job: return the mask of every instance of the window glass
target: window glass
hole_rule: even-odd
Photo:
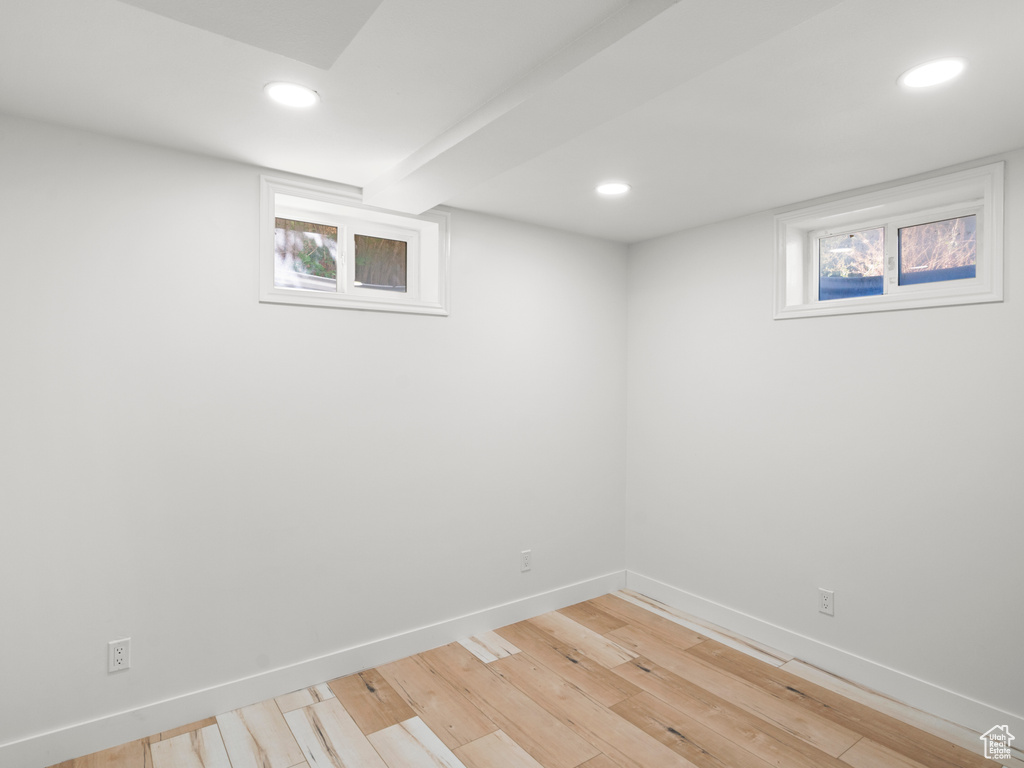
[[[337,291],[338,230],[336,226],[324,225],[277,217],[275,221],[274,287],[293,288],[318,291]]]
[[[976,277],[977,257],[976,214],[962,217],[899,228],[899,284],[903,285],[972,278]]]
[[[884,226],[850,233],[818,238],[819,258],[819,301],[864,296],[881,295],[883,291]]]
[[[354,285],[364,288],[402,292],[407,292],[407,243],[404,241],[357,234],[354,237],[355,261],[355,272]]]

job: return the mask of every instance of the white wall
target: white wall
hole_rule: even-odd
[[[772,321],[772,219],[768,213],[699,229],[633,247],[628,265],[621,246],[456,211],[453,222],[453,314],[440,318],[258,304],[256,277],[258,169],[0,117],[0,612],[0,763],[39,766],[169,727],[217,698],[202,689],[271,693],[233,682],[245,678],[275,682],[278,667],[343,674],[357,656],[334,653],[394,635],[439,638],[465,613],[478,616],[629,567],[633,580],[700,607],[708,617],[770,640],[774,630],[815,661],[851,675],[881,670],[878,685],[920,678],[906,696],[943,713],[943,688],[988,706],[967,711],[966,725],[977,711],[1020,717],[1023,560],[1016,552],[1024,532],[1021,436],[1024,432],[1024,308],[1014,278],[1024,272],[1024,151],[1007,157],[1005,303],[784,321]],[[131,635],[134,668],[112,677],[105,672],[106,642]],[[836,589],[836,617],[815,612],[817,586]],[[533,547],[534,571],[518,573],[518,551]],[[181,708],[150,706],[178,696]],[[440,635],[415,632],[440,621]]]
[[[782,639],[824,666],[875,676],[872,682],[933,711],[979,720],[964,723],[987,731],[989,715],[1024,715],[1024,615],[1021,611],[1024,478],[1024,303],[1019,284],[1024,273],[1024,151],[1007,156],[1005,212],[1005,302],[996,304],[773,321],[773,218],[767,213],[696,229],[633,247],[628,280],[627,567],[656,589],[737,629]],[[834,619],[816,611],[817,587],[836,590]],[[989,707],[959,707],[942,689]]]
[[[457,211],[452,222],[453,310],[448,318],[268,305],[257,303],[258,169],[3,117],[0,121],[0,361],[0,491],[3,510],[0,538],[0,745],[214,686],[621,570],[625,427],[625,247]],[[106,673],[106,643],[131,635],[134,668],[112,676]],[[519,574],[519,550],[533,548],[533,572]],[[123,727],[108,738],[125,741]]]

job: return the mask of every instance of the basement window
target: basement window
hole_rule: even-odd
[[[261,178],[260,302],[441,315],[448,315],[448,214],[434,211],[414,216],[362,206],[358,199],[328,187],[282,180],[265,176]]]
[[[1003,162],[862,194],[845,196],[833,201],[776,215],[776,319],[998,301],[1002,301],[1002,218]]]

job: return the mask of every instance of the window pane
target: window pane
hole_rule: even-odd
[[[323,225],[282,218],[275,218],[275,286],[308,290],[336,292],[337,284],[338,229],[334,226]]]
[[[407,292],[407,243],[403,241],[355,234],[355,285],[365,288],[403,292]]]
[[[976,215],[962,217],[903,228],[899,228],[899,261],[900,265],[899,284],[905,285],[950,280],[974,278],[976,274],[977,254]]]
[[[853,233],[819,238],[819,300],[826,300],[875,295],[882,295],[883,289],[884,227],[879,227]]]

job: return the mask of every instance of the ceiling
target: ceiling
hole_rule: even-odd
[[[1024,2],[1014,0],[483,0],[42,0],[4,3],[0,39],[0,111],[354,185],[369,204],[413,213],[443,204],[627,242],[930,170],[1024,146]],[[964,56],[969,66],[960,79],[929,91],[908,92],[896,83],[899,75],[915,64],[945,56]],[[290,111],[269,103],[262,86],[282,79],[316,88],[323,101],[310,111]],[[593,186],[607,179],[626,180],[634,189],[623,199],[600,198]]]

